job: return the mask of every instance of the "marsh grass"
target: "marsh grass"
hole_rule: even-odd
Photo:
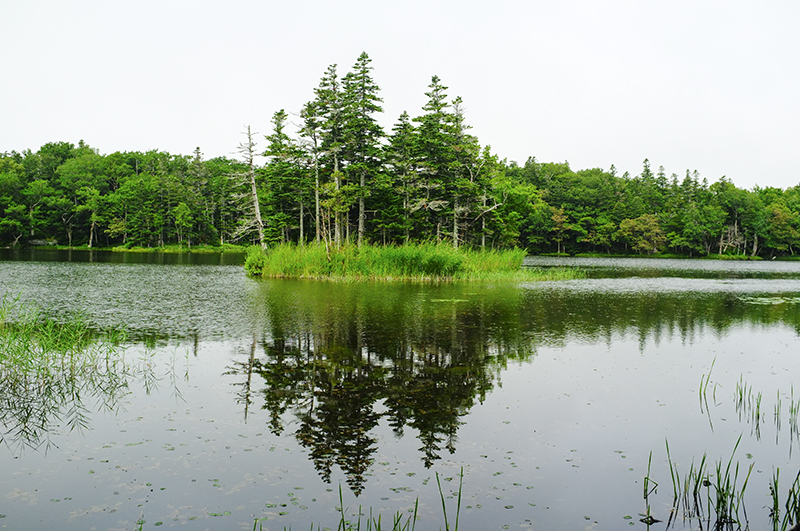
[[[654,481],[651,477],[652,451],[650,452],[648,462],[647,472],[643,480],[643,498],[645,502],[645,512],[640,514],[642,517],[641,521],[649,525],[659,521],[652,516],[651,512],[651,508],[649,500],[650,496],[657,491],[658,483]]]
[[[753,388],[744,381],[743,376],[740,376],[740,379],[736,386],[734,400],[740,422],[744,421],[751,425],[752,432],[760,439],[760,432],[761,424],[765,419],[765,415],[762,411],[762,392],[754,393]],[[778,414],[778,409],[775,413]]]
[[[666,444],[667,455],[673,489],[673,504],[669,524],[677,518],[676,514],[681,514],[684,520],[705,521],[710,529],[713,517],[715,529],[731,529],[735,526],[741,527],[742,520],[747,521],[747,515],[743,499],[755,464],[750,464],[745,475],[740,469],[740,463],[733,459],[743,436],[740,435],[727,462],[716,461],[710,469],[706,453],[696,467],[693,460],[688,472],[681,478],[677,463],[672,460],[668,442]],[[740,473],[745,476],[740,483]]]
[[[780,469],[776,469],[773,474],[769,489],[772,502],[770,509],[770,517],[773,531],[787,531],[791,526],[800,524],[800,471],[797,475],[787,493],[785,502],[783,504],[785,511],[783,518],[781,520],[781,501],[779,479]],[[798,527],[791,527],[792,531]]]
[[[521,281],[566,279],[580,277],[581,273],[573,269],[551,269],[523,268],[522,264],[526,254],[524,250],[457,250],[446,244],[424,243],[412,243],[400,246],[364,246],[360,248],[352,245],[346,245],[337,250],[321,245],[312,244],[304,246],[288,244],[277,245],[265,251],[257,247],[248,248],[245,269],[249,275],[276,278],[293,278],[343,280],[405,280],[428,281],[451,280],[512,280]]]
[[[794,397],[793,387],[792,385],[789,401],[788,409],[790,430],[792,435],[792,440],[796,438],[800,439],[800,426],[798,423],[798,415],[800,412],[800,396],[796,401]]]
[[[65,321],[57,321],[32,306],[23,304],[6,296],[0,305],[0,423],[3,427],[0,440],[13,450],[24,446],[36,448],[47,441],[50,428],[57,424],[63,424],[70,430],[83,429],[88,426],[88,411],[84,403],[85,396],[92,396],[98,400],[100,407],[114,409],[120,398],[128,392],[119,345],[124,336],[118,333],[99,335],[91,330],[86,319],[77,314]]]
[[[381,515],[374,516],[372,509],[369,509],[368,515],[364,514],[360,505],[357,513],[358,519],[354,522],[347,518],[342,489],[340,484],[339,489],[339,506],[337,507],[340,517],[336,530],[341,531],[377,531],[387,530],[392,531],[415,531],[418,518],[419,498],[415,500],[413,511],[408,516],[399,511],[392,516],[391,527],[384,527],[384,522]],[[464,472],[462,467],[459,476],[459,486],[456,494],[457,498],[455,520],[451,529],[448,518],[447,507],[444,494],[438,473],[436,473],[437,485],[441,501],[442,511],[445,526],[443,531],[458,531],[462,496]],[[254,522],[253,531],[263,531],[263,518],[256,518]],[[321,531],[323,526],[317,525],[316,530]],[[365,520],[361,521],[363,516],[367,516]],[[312,523],[311,531],[315,529]],[[287,531],[292,531],[290,526]]]
[[[707,374],[701,375],[700,385],[698,389],[701,413],[705,414],[707,416],[711,430],[713,431],[713,423],[711,417],[708,399],[709,387],[712,384],[711,377],[716,360],[716,356],[712,361],[711,365]],[[716,406],[716,391],[719,386],[718,382],[713,382],[713,386],[711,388],[712,401]]]
[[[751,425],[751,431],[759,440],[761,433],[761,424],[766,421],[767,410],[761,392],[755,392],[741,375],[734,393],[734,403],[740,422],[745,422]],[[784,410],[780,389],[776,391],[776,400],[773,406],[773,417],[776,430],[776,443],[778,440],[784,419],[786,417],[792,443],[796,439],[800,440],[800,424],[798,420],[800,413],[800,398],[795,399],[793,385],[789,392],[787,406]],[[703,381],[701,377],[701,386]]]

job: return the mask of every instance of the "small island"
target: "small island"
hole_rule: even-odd
[[[312,244],[304,245],[282,244],[266,249],[255,245],[248,250],[245,266],[248,275],[276,278],[321,279],[345,281],[371,280],[436,281],[469,280],[502,280],[525,281],[560,280],[582,277],[582,273],[575,269],[567,268],[557,268],[547,269],[522,267],[526,253],[523,249],[489,250],[457,249],[450,245],[439,243],[410,243],[398,246],[346,245],[337,248],[326,243]]]

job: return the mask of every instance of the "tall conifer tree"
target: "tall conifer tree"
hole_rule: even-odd
[[[309,153],[314,177],[315,226],[315,240],[318,244],[321,238],[320,185],[320,164],[321,134],[321,119],[317,112],[317,107],[314,102],[308,102],[303,107],[300,113],[303,124],[300,131],[300,136],[305,139],[305,149]]]
[[[417,157],[421,172],[424,176],[420,184],[425,189],[425,196],[419,199],[412,209],[417,210],[424,208],[428,213],[428,229],[435,229],[437,241],[441,239],[441,230],[442,216],[446,215],[444,209],[450,200],[446,196],[445,186],[449,176],[449,167],[452,160],[451,138],[450,138],[447,96],[445,92],[448,88],[441,84],[438,76],[433,76],[427,93],[428,101],[423,107],[424,114],[413,120],[419,123],[418,130]]]
[[[321,147],[326,156],[331,162],[331,177],[335,184],[335,189],[333,201],[334,219],[334,237],[337,245],[341,244],[342,238],[342,218],[341,213],[343,209],[340,191],[342,186],[342,178],[341,157],[344,147],[344,101],[341,83],[337,73],[337,64],[329,66],[322,78],[318,87],[315,91],[316,98],[314,102],[316,113],[321,119]]]
[[[415,157],[417,138],[417,133],[414,127],[410,122],[410,118],[407,112],[403,111],[392,130],[392,134],[389,138],[389,142],[385,149],[386,153],[385,157],[396,182],[395,186],[403,200],[403,210],[404,218],[402,222],[404,233],[404,240],[407,244],[410,239],[410,232],[412,227],[411,212],[411,205],[415,198],[416,189],[415,184],[417,166]]]
[[[358,58],[351,72],[346,75],[343,81],[344,108],[343,135],[346,155],[349,160],[348,174],[358,178],[358,247],[363,244],[365,229],[365,198],[368,194],[367,177],[376,174],[381,163],[381,140],[385,134],[373,115],[383,111],[381,106],[382,100],[378,95],[379,88],[372,78],[370,60],[364,51]]]
[[[269,160],[266,169],[266,177],[271,221],[269,225],[273,233],[280,231],[280,238],[284,241],[290,241],[289,231],[293,224],[293,214],[297,210],[297,219],[300,232],[298,242],[302,244],[305,236],[304,231],[304,202],[307,184],[300,164],[302,152],[285,132],[288,116],[282,108],[274,114],[272,119],[273,133],[265,137],[269,143],[264,154]]]

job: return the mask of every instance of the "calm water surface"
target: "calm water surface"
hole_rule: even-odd
[[[4,397],[0,475],[0,525],[12,529],[134,529],[144,519],[143,528],[252,529],[255,517],[269,530],[309,528],[312,523],[335,527],[340,485],[348,514],[356,514],[359,504],[389,516],[421,502],[418,529],[443,528],[436,473],[447,496],[455,493],[462,468],[464,481],[460,529],[644,529],[642,485],[652,451],[651,477],[661,484],[650,500],[652,515],[665,521],[650,528],[665,529],[673,498],[664,440],[682,472],[707,453],[709,460],[727,462],[740,435],[734,460],[744,469],[754,463],[745,503],[752,530],[768,528],[768,485],[777,466],[785,489],[798,472],[798,427],[789,414],[790,403],[800,404],[800,390],[792,392],[800,364],[800,263],[530,258],[530,266],[569,265],[586,269],[589,278],[570,282],[422,284],[400,283],[334,283],[250,279],[219,255],[200,258],[138,255],[133,264],[116,256],[59,253],[14,255],[0,253],[0,292],[34,303],[59,318],[81,312],[97,329],[126,329],[129,338],[120,375],[129,391],[114,403],[103,386],[86,381],[79,397],[65,398],[62,410],[47,411],[48,425],[34,437],[20,435],[26,414]],[[737,384],[761,396],[760,415],[736,406]],[[78,402],[86,409],[86,428],[70,430],[67,420]],[[697,389],[714,362],[705,405]],[[448,498],[451,526],[456,500]],[[0,382],[4,396],[12,388]]]

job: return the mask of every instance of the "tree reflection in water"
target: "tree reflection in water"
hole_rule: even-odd
[[[721,333],[740,322],[783,322],[800,331],[800,316],[795,305],[758,306],[737,293],[678,291],[611,292],[529,288],[512,284],[339,283],[263,279],[253,303],[265,318],[256,324],[259,352],[236,370],[247,374],[247,391],[269,412],[271,432],[281,434],[289,421],[300,425],[294,434],[309,453],[322,478],[329,482],[333,465],[342,468],[354,493],[360,493],[377,448],[373,428],[383,421],[402,437],[409,427],[420,442],[421,459],[428,468],[445,452],[455,452],[462,419],[493,387],[509,361],[531,359],[538,345],[564,345],[573,338],[611,343],[613,337],[634,334],[641,342],[677,335],[688,341],[711,330]],[[251,378],[250,372],[263,378],[263,385]]]
[[[516,329],[496,326],[516,313],[514,290],[498,298],[433,299],[417,286],[394,286],[389,291],[368,283],[360,286],[294,282],[269,284],[264,298],[270,316],[262,355],[238,365],[237,372],[248,373],[241,388],[260,396],[269,415],[269,428],[275,435],[284,432],[287,412],[300,424],[294,435],[305,448],[323,480],[329,483],[334,464],[345,473],[350,488],[357,495],[363,491],[366,475],[374,461],[378,441],[372,431],[383,418],[400,437],[408,426],[414,430],[421,443],[422,462],[429,468],[444,450],[455,453],[461,419],[492,387],[499,368],[510,358],[525,359],[532,355],[531,343]],[[249,372],[264,378],[264,388],[257,391]]]

